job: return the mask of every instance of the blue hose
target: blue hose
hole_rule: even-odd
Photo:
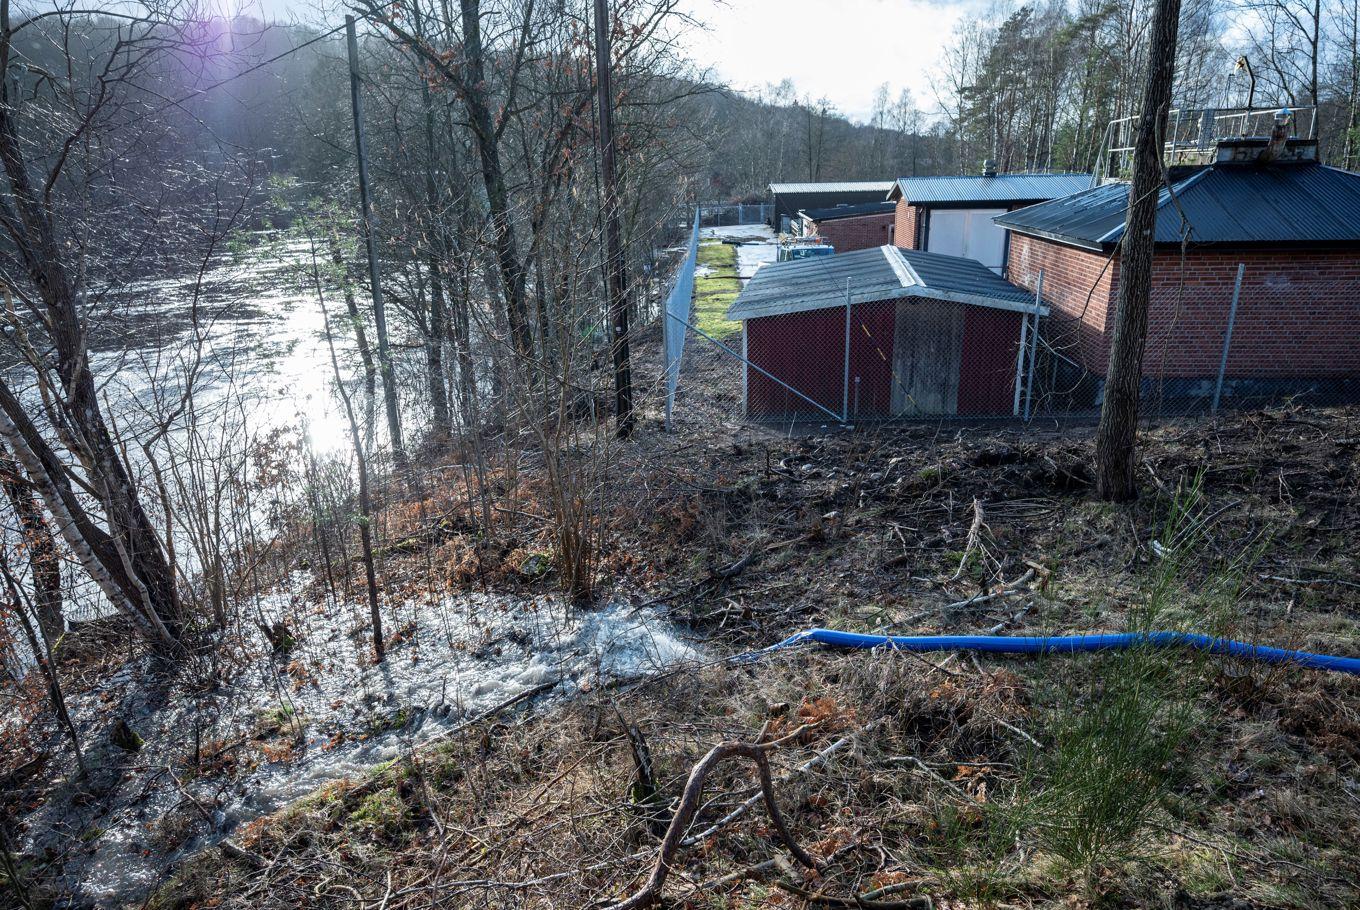
[[[1234,640],[1174,631],[1156,631],[1144,633],[1098,634],[1062,636],[1000,636],[978,635],[898,636],[862,634],[813,627],[766,648],[739,655],[736,660],[755,660],[766,654],[811,642],[844,649],[890,648],[918,652],[966,650],[1006,654],[1065,654],[1119,650],[1142,644],[1160,647],[1176,646],[1274,664],[1295,664],[1302,667],[1360,675],[1360,658],[1318,654],[1302,651],[1255,645]]]

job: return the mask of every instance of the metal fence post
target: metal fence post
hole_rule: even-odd
[[[843,375],[842,423],[848,423],[849,403],[849,392],[851,357],[851,279],[847,277],[846,284]]]
[[[1012,417],[1019,417],[1022,392],[1022,384],[1024,376],[1024,363],[1028,348],[1028,333],[1029,321],[1026,314],[1021,313],[1021,331],[1016,363],[1014,383],[1013,406]]]
[[[1042,293],[1044,273],[1041,269],[1037,274],[1033,317],[1033,326],[1031,331],[1028,370],[1026,380],[1024,419],[1027,423],[1031,419],[1032,413],[1033,390],[1034,376],[1037,370],[1037,352],[1039,336],[1039,324],[1042,301]]]
[[[663,300],[661,318],[663,325],[663,359],[665,363],[664,378],[666,389],[664,408],[664,423],[665,433],[673,433],[672,417],[673,399],[674,395],[671,384],[671,334],[672,329],[671,324],[669,293],[667,299]]]
[[[1220,363],[1211,408],[1211,415],[1216,416],[1218,412],[1238,307],[1245,267],[1245,263],[1239,263],[1228,318],[1221,354]]]

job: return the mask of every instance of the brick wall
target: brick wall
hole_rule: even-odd
[[[1183,269],[1178,251],[1159,251],[1154,258],[1153,291],[1150,304],[1148,341],[1144,357],[1145,376],[1206,377],[1217,375],[1238,262],[1246,265],[1226,371],[1229,378],[1263,378],[1360,376],[1360,257],[1353,251],[1238,251],[1217,252],[1193,251],[1186,256]],[[1117,295],[1117,278],[1111,294]]]
[[[917,249],[917,241],[921,208],[910,204],[904,199],[898,199],[894,216],[894,235],[893,242],[897,247],[905,249]]]
[[[1114,274],[1117,270],[1117,261],[1109,261],[1106,254],[1083,250],[1011,232],[1009,244],[1006,277],[1013,283],[1031,290],[1035,289],[1039,271],[1044,273],[1043,297],[1051,309],[1045,328],[1048,342],[1068,357],[1101,376],[1105,373],[1109,353],[1107,328],[1113,311]]]
[[[894,213],[886,213],[845,218],[840,218],[813,223],[813,233],[832,245],[838,254],[848,252],[881,246],[889,243],[888,230],[894,219]]]
[[[1183,260],[1178,250],[1163,250],[1155,254],[1144,375],[1163,377],[1207,378],[1217,375],[1238,262],[1246,266],[1226,375],[1231,378],[1335,377],[1360,375],[1360,257],[1352,251],[1190,251]],[[1040,268],[1044,271],[1043,295],[1052,310],[1046,331],[1056,347],[1100,377],[1106,370],[1118,291],[1118,258],[1012,233],[1007,277],[1016,284],[1033,290]]]

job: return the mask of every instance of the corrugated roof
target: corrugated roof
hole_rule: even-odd
[[[923,251],[892,248],[912,268],[922,284],[929,288],[952,293],[969,294],[994,300],[1023,304],[1026,310],[1033,307],[1034,293],[1005,280],[976,260]]]
[[[929,252],[901,250],[890,245],[847,253],[771,264],[758,270],[726,313],[727,319],[738,320],[842,306],[847,301],[847,282],[850,302],[859,303],[909,297],[923,297],[1009,310],[1030,311],[1033,305],[1033,294],[1000,278],[975,260]]]
[[[1170,190],[1164,187],[1159,194],[1155,239],[1158,243],[1179,244],[1184,231],[1191,244],[1248,245],[1360,245],[1360,175],[1311,162],[1269,166],[1234,164],[1211,165],[1174,178]],[[995,217],[996,223],[1009,229],[1093,249],[1110,249],[1123,237],[1129,185],[1114,183]]]
[[[895,203],[889,201],[857,204],[840,205],[826,208],[804,209],[799,213],[814,221],[828,221],[851,217],[857,217],[871,215],[892,214],[895,210]]]
[[[1076,193],[1090,186],[1091,176],[1084,174],[1043,174],[1021,173],[990,176],[973,175],[965,176],[899,178],[888,195],[892,199],[905,197],[909,203],[925,205],[979,203],[1008,203],[1045,201]]]
[[[877,192],[887,193],[895,186],[892,181],[873,181],[869,182],[835,182],[813,183],[769,183],[770,192],[776,194],[804,193]]]

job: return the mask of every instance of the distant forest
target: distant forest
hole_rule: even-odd
[[[650,58],[622,74],[619,133],[621,167],[629,179],[648,182],[655,203],[756,199],[769,181],[857,179],[976,172],[987,158],[1004,170],[1090,171],[1110,121],[1136,112],[1152,0],[1052,0],[1046,3],[996,4],[985,15],[965,18],[944,48],[922,50],[930,75],[929,97],[865,86],[874,97],[868,123],[854,123],[827,101],[800,95],[789,80],[747,95],[701,80],[695,67],[672,49],[664,60]],[[195,148],[206,170],[217,160],[251,160],[257,176],[288,176],[304,186],[330,185],[337,167],[349,159],[348,89],[342,36],[331,36],[261,67],[264,62],[318,37],[310,28],[240,19],[205,23],[195,50],[177,49],[178,66],[162,72],[155,91],[176,103],[156,112],[156,125],[180,152]],[[1322,154],[1329,163],[1353,169],[1360,160],[1360,0],[1194,0],[1183,7],[1175,104],[1189,108],[1318,106]],[[373,40],[363,50],[375,63],[372,137],[377,180],[400,176],[411,138],[403,121],[412,98],[390,48]],[[60,63],[61,54],[35,30],[24,53],[37,66]],[[103,23],[85,32],[92,45],[110,39]],[[76,58],[100,59],[94,46]],[[203,89],[229,79],[226,91]]]

